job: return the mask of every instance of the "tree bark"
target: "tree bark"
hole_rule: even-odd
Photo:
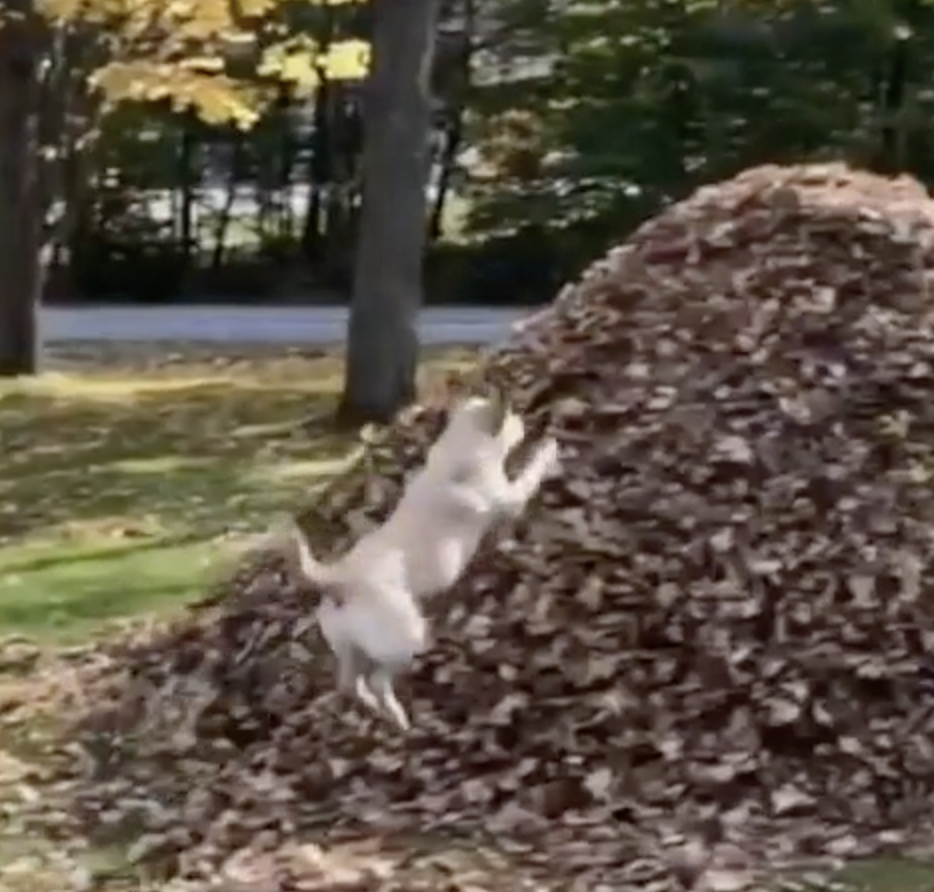
[[[36,23],[30,0],[11,0],[0,5],[3,17],[0,29],[0,378],[36,373],[39,361],[38,308],[42,283],[41,231],[42,227],[42,204],[38,180],[39,157],[37,144],[38,99]]]
[[[422,300],[422,264],[426,233],[425,221],[431,118],[430,81],[440,0],[373,0],[372,64],[364,103],[363,197],[350,312],[345,387],[339,415],[348,422],[387,422],[415,397],[418,350],[417,319]]]

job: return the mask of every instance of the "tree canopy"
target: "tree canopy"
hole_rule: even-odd
[[[245,129],[256,123],[284,83],[300,94],[314,90],[323,69],[331,79],[361,79],[368,63],[368,44],[357,39],[329,43],[315,38],[316,8],[351,5],[355,0],[182,0],[166,3],[159,0],[37,0],[37,10],[54,31],[64,33],[83,46],[84,74],[89,88],[100,93],[108,107],[123,101],[168,101],[175,111],[193,111],[208,124],[232,123]]]

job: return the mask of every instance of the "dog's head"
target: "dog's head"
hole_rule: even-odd
[[[524,439],[526,431],[522,417],[513,410],[502,390],[492,386],[486,394],[470,396],[462,400],[451,409],[444,429],[430,451],[429,458],[460,461],[484,454],[493,453],[504,457]]]

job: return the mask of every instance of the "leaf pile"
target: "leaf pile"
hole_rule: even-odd
[[[120,822],[132,810],[145,833],[136,854],[167,859],[174,871],[209,871],[226,858],[312,836],[325,839],[361,831],[470,832],[510,853],[538,881],[562,888],[740,889],[765,867],[924,845],[934,813],[934,712],[926,686],[934,637],[934,302],[934,208],[920,186],[832,166],[755,169],[699,192],[641,228],[483,362],[482,374],[507,385],[517,404],[551,425],[563,442],[565,474],[549,484],[526,524],[483,554],[439,621],[437,645],[402,686],[417,728],[405,739],[363,717],[329,691],[330,673],[310,630],[308,593],[295,590],[272,559],[247,567],[223,593],[165,635],[112,653],[78,735],[95,752],[97,784],[84,782],[79,797],[90,821]],[[401,472],[417,463],[438,425],[438,412],[423,408],[398,422],[381,448],[380,469],[348,473],[328,503],[302,515],[308,529],[328,528],[332,548],[346,547],[349,532],[383,516],[397,497]]]

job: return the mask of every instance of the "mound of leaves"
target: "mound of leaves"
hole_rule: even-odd
[[[275,558],[255,561],[183,623],[153,639],[115,651],[90,685],[92,706],[77,735],[92,764],[77,796],[90,824],[138,828],[134,855],[177,872],[205,872],[304,840],[379,833],[465,839],[508,855],[514,874],[562,888],[741,888],[764,868],[924,846],[934,813],[934,726],[928,656],[934,645],[934,301],[934,207],[920,186],[832,166],[754,169],[672,207],[599,262],[482,363],[481,375],[505,385],[518,406],[549,423],[563,443],[565,473],[548,485],[524,524],[490,546],[439,615],[436,645],[402,686],[417,728],[402,738],[329,692],[331,668],[315,639],[310,616],[314,593],[296,590]],[[301,521],[336,551],[393,506],[403,472],[417,464],[439,423],[431,408],[413,411],[392,428],[373,461],[344,476],[326,504],[307,510]],[[332,888],[291,861],[292,881]],[[426,888],[448,888],[434,875]]]

